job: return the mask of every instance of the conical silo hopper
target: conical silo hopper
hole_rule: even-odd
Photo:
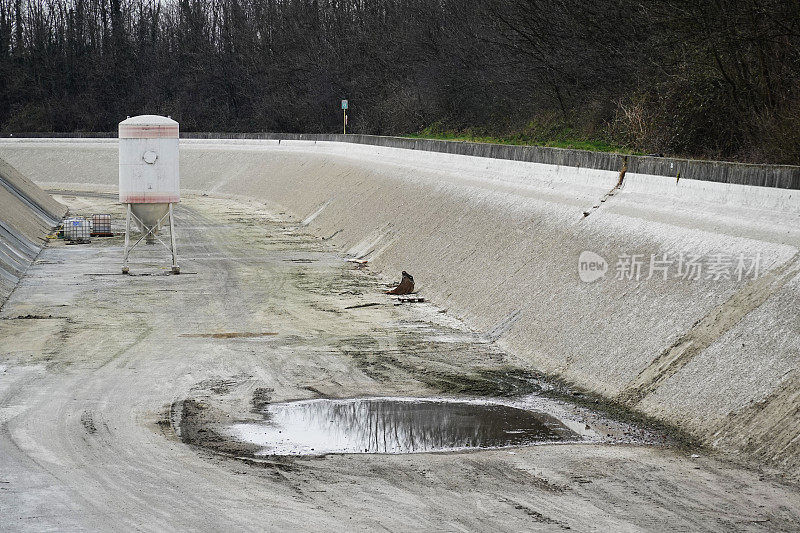
[[[143,240],[148,243],[162,242],[158,232],[168,223],[170,228],[171,251],[173,258],[173,272],[178,273],[174,234],[173,205],[180,201],[179,184],[179,124],[171,118],[153,115],[142,115],[125,119],[119,125],[119,199],[127,208],[125,251],[123,272],[128,273],[127,261],[131,250]],[[129,248],[131,237],[131,222],[138,226],[141,235]]]

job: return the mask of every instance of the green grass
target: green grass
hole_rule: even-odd
[[[644,155],[633,149],[600,139],[584,138],[578,137],[570,127],[544,127],[531,123],[522,131],[506,134],[494,134],[481,130],[470,128],[463,130],[454,130],[444,129],[436,124],[423,129],[419,132],[404,135],[411,138],[462,141],[497,144],[540,146],[637,155]]]

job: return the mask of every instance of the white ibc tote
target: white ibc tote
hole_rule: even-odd
[[[179,124],[171,118],[153,115],[142,115],[128,118],[119,124],[119,198],[121,203],[126,204],[127,211],[123,273],[128,273],[128,257],[133,248],[144,239],[150,244],[160,242],[172,252],[172,273],[179,273],[175,240],[173,206],[180,201],[179,182]],[[169,223],[171,247],[164,243],[159,237],[159,230],[166,224],[167,218]],[[130,247],[131,222],[132,218],[140,230],[140,238]]]

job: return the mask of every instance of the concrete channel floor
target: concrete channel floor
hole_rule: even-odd
[[[800,496],[796,488],[707,456],[693,457],[684,449],[648,444],[607,443],[552,445],[462,453],[395,455],[351,455],[256,461],[233,457],[182,441],[174,407],[189,399],[225,416],[251,417],[254,398],[269,401],[319,397],[426,396],[452,393],[462,375],[466,384],[477,371],[513,368],[516,362],[429,304],[395,306],[382,292],[384,281],[351,263],[285,215],[253,202],[198,196],[186,198],[177,212],[182,276],[168,276],[165,251],[151,247],[134,256],[133,276],[120,276],[121,237],[71,247],[57,240],[44,250],[0,312],[0,531],[146,531],[299,530],[328,531],[767,531],[800,529]],[[57,196],[76,213],[111,212],[119,222],[123,212],[110,195],[65,192]]]

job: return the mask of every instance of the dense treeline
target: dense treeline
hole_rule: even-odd
[[[800,2],[793,0],[394,0],[0,0],[0,131],[112,131],[124,116],[145,113],[170,114],[181,122],[183,130],[326,132],[341,128],[340,98],[351,100],[350,132],[399,135],[426,128],[504,134],[518,132],[521,139],[545,140],[562,136],[600,140],[639,151],[800,164]]]

